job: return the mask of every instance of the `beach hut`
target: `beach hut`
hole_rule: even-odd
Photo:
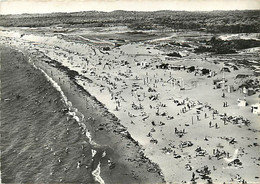
[[[245,74],[238,74],[236,77],[236,79],[241,79],[249,77],[249,75]]]
[[[254,114],[260,114],[260,103],[255,104],[251,105],[251,112]]]
[[[247,106],[247,103],[245,99],[238,99],[237,102],[238,102],[238,106],[244,107]]]
[[[221,72],[231,72],[229,68],[227,67],[223,67],[221,70]]]
[[[148,63],[143,61],[142,63],[141,61],[141,67],[145,67],[144,68],[149,66],[149,64]]]
[[[215,72],[214,71],[210,71],[208,77],[211,77],[215,76]]]
[[[249,94],[248,93],[248,89],[245,87],[243,87],[243,90],[242,90],[245,95]]]
[[[229,85],[227,89],[228,93],[230,93],[234,92],[234,86],[233,85]]]
[[[234,70],[239,70],[238,66],[234,65],[230,67]]]
[[[171,70],[180,70],[182,68],[180,66],[172,65],[170,67]]]

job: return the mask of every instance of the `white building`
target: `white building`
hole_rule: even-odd
[[[238,99],[237,102],[238,102],[238,106],[244,107],[248,104],[247,103],[245,99]]]
[[[254,114],[260,114],[260,103],[255,104],[251,105],[251,112]]]

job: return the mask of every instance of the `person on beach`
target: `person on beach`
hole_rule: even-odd
[[[225,93],[224,94],[223,92],[222,97],[225,98]]]
[[[192,176],[191,182],[192,181],[196,180],[195,179],[195,173],[193,171]]]
[[[176,127],[175,128],[175,134],[179,132],[178,131]]]
[[[204,138],[205,141],[208,141],[208,139],[206,135]]]
[[[214,171],[217,170],[215,166],[213,166],[213,169]]]
[[[227,158],[230,158],[230,153],[228,151],[226,155],[227,155]]]
[[[209,123],[209,128],[211,128],[212,124],[211,120]]]

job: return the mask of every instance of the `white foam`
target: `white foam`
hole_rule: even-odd
[[[72,104],[69,100],[67,103],[69,107],[72,107]]]
[[[73,116],[73,119],[77,120],[76,121],[76,122],[80,122],[80,120],[78,116]]]
[[[51,38],[45,38],[37,36],[33,36],[31,35],[29,36],[27,35],[23,37],[23,43],[25,43],[25,40],[30,41],[38,42],[39,43],[43,43],[45,42],[51,44],[49,45],[59,46],[64,49],[68,48],[68,46],[70,46],[70,51],[74,51],[83,54],[87,55],[92,53],[93,52],[91,48],[86,44],[77,44],[64,41],[53,37]],[[72,104],[65,95],[61,88],[45,71],[40,68],[37,67],[31,60],[31,58],[29,58],[29,62],[33,65],[34,68],[39,70],[44,74],[48,81],[50,81],[53,87],[61,94],[62,98],[62,100],[69,109],[71,111],[67,113],[77,120],[75,121],[81,122],[79,117],[83,117],[81,119],[84,120],[84,115],[78,112],[78,109],[72,107]],[[92,173],[93,176],[95,180],[101,184],[105,184],[104,180],[101,178],[100,173],[100,161],[97,167]],[[90,133],[87,129],[85,134],[89,140],[90,145],[99,145],[93,141]],[[22,44],[16,40],[10,40],[15,47],[19,47],[22,46],[18,44]],[[9,32],[9,34],[3,36],[14,38],[13,33]],[[21,34],[17,34],[16,37],[19,38]],[[76,116],[76,114],[81,114],[81,116]],[[75,112],[70,112],[72,111],[77,111]],[[71,47],[72,43],[73,47]],[[18,50],[22,52],[24,51]]]
[[[86,131],[86,135],[85,133],[86,137],[88,137],[89,140],[92,145],[94,145],[92,139],[91,135],[89,131]]]
[[[76,114],[75,112],[68,112],[67,114],[70,116],[74,117]]]
[[[87,129],[85,124],[81,122],[79,122],[79,126],[83,128],[83,131],[86,131]]]
[[[33,65],[36,69],[38,69],[42,72],[43,72],[47,79],[52,83],[53,87],[59,91],[62,96],[63,100],[64,100],[65,104],[71,107],[72,107],[72,103],[69,101],[68,100],[61,88],[46,72],[39,68],[35,66],[34,62]],[[100,161],[97,167],[93,172],[92,170],[92,174],[95,180],[101,184],[105,184],[104,180],[101,178],[100,173]],[[79,117],[75,115],[77,114],[75,113],[79,111],[75,108],[71,108],[76,111],[76,112],[68,112],[68,114],[74,115],[73,117],[80,125],[84,124],[85,126],[83,128],[87,126],[83,123],[79,123],[80,121]],[[85,134],[89,140],[90,144],[93,145],[98,145],[93,141],[92,140],[91,135],[89,131],[87,129]],[[97,151],[92,149],[91,151],[92,153],[92,158],[94,157]],[[82,119],[84,119],[84,115],[82,113]]]
[[[105,150],[102,154],[102,158],[104,158],[106,156],[106,152]]]
[[[92,158],[96,155],[97,151],[93,149],[91,149],[92,154]]]
[[[61,88],[47,73],[40,68],[36,67],[34,63],[33,64],[33,65],[35,68],[40,70],[51,83],[56,90],[59,91],[65,104],[68,106],[72,105],[68,100]]]
[[[61,88],[45,71],[40,68],[36,67],[34,63],[31,64],[35,67],[33,68],[35,68],[40,70],[52,84],[55,89],[59,91],[65,104],[70,107],[72,108],[70,109],[77,111],[73,112],[68,112],[68,114],[72,116],[72,118],[76,120],[79,124],[80,120],[81,119],[77,116],[76,115],[76,112],[79,114],[81,114],[82,118],[83,117],[85,116],[83,114],[79,112],[78,111],[78,109],[72,107],[72,103],[69,101],[68,100]],[[92,137],[89,131],[85,128],[86,134],[85,134],[88,139],[89,139],[89,143],[92,145],[96,145],[98,144],[93,141],[92,142]],[[85,125],[83,128],[86,127]]]
[[[81,121],[84,121],[85,117],[82,113]]]
[[[94,177],[95,181],[99,182],[101,184],[105,184],[104,180],[100,177],[100,170],[101,172],[100,165],[100,161],[98,165],[97,166],[97,167],[93,172],[92,170],[92,174]]]

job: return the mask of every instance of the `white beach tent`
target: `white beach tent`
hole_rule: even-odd
[[[238,106],[244,107],[248,104],[247,103],[245,99],[238,99],[237,102],[238,102]]]
[[[260,114],[260,103],[256,103],[256,104],[251,105],[251,112],[254,114]]]

